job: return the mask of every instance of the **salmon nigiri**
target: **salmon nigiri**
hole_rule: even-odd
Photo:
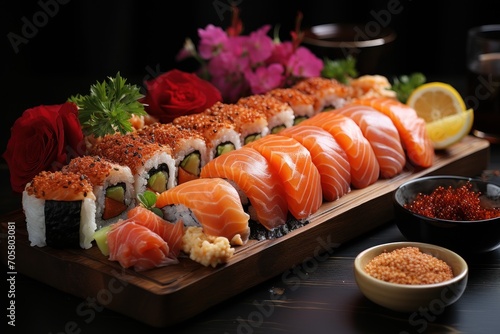
[[[354,104],[370,106],[390,117],[397,129],[401,138],[402,144],[410,161],[417,166],[426,167],[432,166],[435,154],[433,145],[426,131],[426,124],[424,120],[420,118],[414,109],[403,103],[395,99],[387,97],[375,97],[371,98],[356,99],[351,102]]]
[[[178,259],[170,253],[168,244],[157,234],[150,230],[150,229],[131,220],[123,220],[112,225],[110,230],[107,234],[107,242],[109,249],[109,260],[113,261],[117,261],[125,268],[133,267],[137,271],[141,271],[178,263]]]
[[[243,196],[242,200],[242,204],[249,207],[248,211],[251,218],[259,223],[269,230],[272,230],[285,224],[287,219],[288,209],[283,186],[276,173],[272,170],[267,161],[260,153],[249,147],[245,146],[239,149],[229,152],[212,160],[203,167],[200,174],[202,178],[207,177],[216,177],[228,180],[241,191],[239,196]]]
[[[382,178],[390,178],[400,173],[403,169],[406,162],[406,156],[402,146],[400,137],[396,127],[390,118],[371,107],[358,105],[350,105],[334,110],[333,112],[347,116],[354,120],[370,143],[375,154],[380,167],[380,173]]]
[[[185,182],[159,194],[155,205],[162,210],[166,219],[170,221],[177,221],[181,218],[186,226],[201,226],[206,235],[226,237],[233,245],[240,245],[247,242],[250,234],[249,221],[249,216],[244,210],[237,190],[227,181],[221,178],[201,178]]]
[[[351,180],[352,185],[356,188],[364,188],[374,183],[378,180],[380,173],[380,168],[375,155],[371,146],[359,127],[353,120],[348,117],[330,111],[326,111],[315,115],[315,116],[300,123],[299,126],[304,125],[312,125],[321,127],[333,135],[335,139],[346,153],[350,164]]]
[[[160,216],[142,206],[136,206],[130,210],[127,214],[128,219],[133,221],[148,228],[159,235],[162,239],[166,241],[172,254],[178,256],[182,248],[182,240],[184,233],[184,224],[179,220],[174,224],[161,218]]]
[[[322,203],[322,191],[319,171],[313,163],[310,152],[295,139],[277,134],[270,134],[247,145],[255,149],[266,158],[271,167],[278,175],[284,187],[289,211],[297,219],[305,219],[318,210]]]
[[[279,134],[293,138],[300,142],[303,146],[307,148],[311,154],[312,160],[320,173],[323,196],[324,201],[334,201],[350,191],[351,176],[350,171],[350,165],[345,152],[329,132],[317,126],[303,125],[285,129]]]

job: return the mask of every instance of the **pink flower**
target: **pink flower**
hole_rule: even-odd
[[[208,62],[208,71],[212,77],[225,76],[232,73],[241,73],[249,67],[248,61],[248,57],[243,57],[237,54],[230,52],[224,52],[213,58]]]
[[[247,83],[243,74],[248,67],[248,58],[244,57],[240,57],[230,52],[224,52],[210,60],[208,64],[208,70],[211,76],[211,81],[219,90],[224,100],[230,102],[236,101],[240,96],[245,95],[249,88],[249,84]]]
[[[276,43],[273,48],[271,57],[267,60],[267,63],[279,63],[285,66],[287,65],[288,61],[294,52],[293,48],[293,44],[290,42],[279,42],[281,43]]]
[[[205,59],[209,59],[218,54],[223,50],[224,50],[229,38],[225,32],[220,27],[216,27],[210,24],[204,29],[198,29],[198,34],[200,38],[199,51],[200,56]]]
[[[273,43],[272,39],[266,35],[270,29],[270,25],[265,25],[265,26],[256,31],[251,33],[247,39],[248,55],[250,59],[250,62],[252,65],[262,63],[272,55]]]
[[[295,52],[289,59],[287,65],[287,71],[297,78],[316,77],[320,76],[323,66],[323,62],[314,55],[311,51],[304,47],[299,47]]]
[[[248,37],[246,36],[236,36],[231,38],[230,38],[227,44],[227,48],[224,52],[225,54],[229,54],[233,57],[238,58],[241,65],[240,69],[243,69],[249,66],[249,52],[247,43]]]
[[[298,46],[301,41],[300,23],[301,15],[299,18],[296,29],[292,34],[293,41],[276,42],[268,35],[271,28],[271,25],[265,25],[246,36],[240,35],[242,28],[242,24],[238,16],[238,11],[236,7],[233,12],[233,19],[231,27],[226,31],[209,24],[205,29],[198,29],[200,40],[197,52],[195,47],[186,43],[184,52],[180,54],[181,57],[192,56],[201,63],[201,75],[219,89],[225,102],[234,102],[239,98],[251,93],[256,94],[264,93],[275,88],[292,86],[298,79],[320,76],[324,63],[306,48]]]
[[[260,94],[265,93],[272,89],[280,87],[284,81],[284,67],[280,64],[275,63],[265,67],[259,67],[253,73],[250,69],[245,72],[245,77],[249,83],[253,94]]]
[[[228,103],[235,103],[240,97],[248,95],[250,90],[249,85],[242,73],[234,73],[227,76],[215,77],[212,79],[212,83],[220,90],[224,100]]]

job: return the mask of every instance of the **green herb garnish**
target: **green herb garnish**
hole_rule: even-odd
[[[327,78],[332,78],[342,83],[347,84],[349,78],[357,78],[358,74],[356,67],[356,60],[353,56],[348,56],[344,59],[333,60],[326,57],[323,62],[324,66],[321,73],[321,76]]]
[[[118,72],[115,78],[108,77],[108,81],[98,82],[90,87],[90,94],[85,96],[79,95],[70,97],[69,101],[74,103],[79,107],[78,116],[84,135],[93,135],[96,137],[100,137],[118,132],[124,134],[133,131],[133,127],[130,120],[133,115],[139,116],[146,115],[143,104],[137,101],[144,96],[140,92],[138,86],[127,84],[126,79],[122,78]]]
[[[398,99],[400,101],[403,103],[406,103],[409,97],[414,90],[419,86],[426,82],[426,77],[421,73],[417,72],[410,75],[404,75],[394,78],[391,90],[395,91]]]
[[[154,192],[147,190],[143,193],[137,195],[137,197],[141,205],[142,205],[147,209],[151,211],[160,217],[163,218],[163,213],[160,208],[155,207],[157,196]]]

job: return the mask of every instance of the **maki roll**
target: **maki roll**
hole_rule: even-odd
[[[271,96],[277,99],[290,105],[294,113],[294,125],[298,124],[304,120],[309,118],[321,111],[322,106],[319,100],[315,96],[306,94],[296,89],[292,88],[275,88],[266,93],[266,95]]]
[[[311,77],[302,80],[293,86],[292,88],[296,89],[304,93],[315,97],[319,102],[321,111],[340,108],[345,104],[350,92],[349,87],[341,83],[334,79],[330,79],[321,77]]]
[[[93,235],[96,230],[95,214],[96,210],[95,196],[90,181],[82,174],[61,171],[53,172],[43,171],[36,176],[26,186],[22,198],[22,204],[26,219],[28,235],[31,246],[43,247],[48,246],[56,248],[71,248],[80,247],[86,249],[92,247]]]
[[[216,157],[241,147],[240,135],[236,130],[235,125],[228,121],[215,118],[203,113],[198,114],[193,114],[176,117],[171,123],[199,134],[206,140],[208,160],[209,161]]]
[[[63,171],[84,174],[89,180],[93,187],[93,192],[96,197],[96,224],[99,229],[106,225],[116,222],[120,218],[126,218],[127,211],[134,206],[135,200],[134,178],[129,167],[119,165],[108,160],[97,156],[84,156],[72,159],[69,164],[63,167]]]
[[[138,135],[150,141],[171,147],[173,156],[175,161],[176,175],[176,184],[180,184],[192,179],[198,178],[200,173],[201,168],[205,165],[208,160],[207,147],[205,140],[201,135],[195,132],[182,128],[171,123],[156,123],[151,125],[146,126],[137,132]]]
[[[290,105],[271,96],[260,94],[240,98],[237,103],[248,108],[252,108],[256,109],[264,115],[267,119],[269,131],[270,134],[275,134],[286,128],[292,127],[294,123],[294,113]]]
[[[245,145],[257,139],[264,137],[269,132],[267,118],[262,113],[255,109],[236,104],[226,104],[221,102],[217,102],[210,108],[206,109],[204,113],[223,122],[227,121],[233,124],[236,130],[240,135],[241,146]]]
[[[129,167],[134,177],[134,182],[135,194],[140,194],[147,190],[159,193],[175,186],[175,161],[172,155],[172,150],[169,146],[151,142],[132,133],[124,135],[114,134],[105,136],[91,149],[90,154],[102,157],[120,165]]]

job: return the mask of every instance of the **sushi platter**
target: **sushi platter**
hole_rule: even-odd
[[[329,253],[344,243],[388,222],[393,218],[392,193],[403,182],[426,175],[449,174],[468,176],[478,176],[489,164],[489,142],[468,135],[460,142],[443,151],[437,151],[433,166],[426,168],[417,168],[407,163],[402,173],[392,178],[382,179],[363,189],[352,189],[350,193],[335,201],[325,203],[308,219],[309,223],[281,237],[270,240],[250,240],[245,245],[236,247],[236,252],[229,262],[216,268],[206,267],[186,258],[181,258],[179,264],[141,272],[123,268],[116,262],[109,261],[95,246],[89,249],[56,249],[49,247],[31,247],[29,241],[23,211],[16,211],[2,217],[2,261],[7,264],[7,222],[16,222],[16,268],[18,272],[65,292],[85,299],[89,297],[101,299],[105,307],[155,327],[165,327],[188,319],[219,303],[314,257]]]

